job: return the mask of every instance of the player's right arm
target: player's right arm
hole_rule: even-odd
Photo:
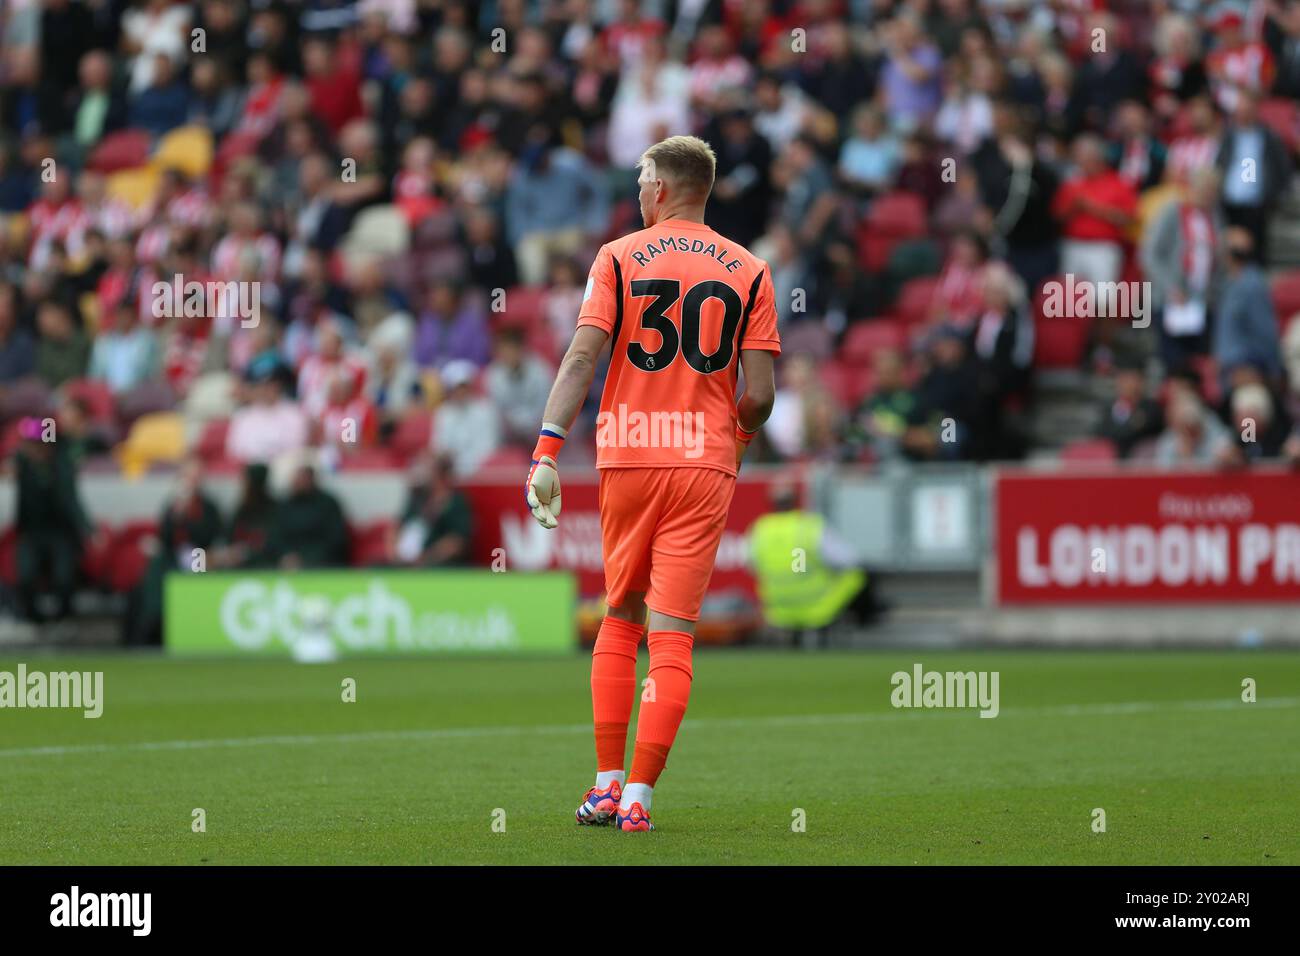
[[[544,421],[561,425],[566,430],[572,424],[588,392],[594,376],[596,360],[613,330],[621,300],[615,261],[608,247],[601,247],[592,265],[578,319],[578,328],[562,361],[545,410]]]
[[[593,381],[597,357],[609,337],[607,332],[599,328],[585,325],[579,327],[562,361],[546,405],[538,441],[533,453],[526,485],[526,501],[534,517],[547,529],[556,528],[561,507],[561,496],[557,461],[559,451]]]
[[[579,318],[579,326],[561,364],[547,402],[538,441],[534,450],[526,484],[526,501],[534,517],[547,529],[557,527],[561,501],[557,459],[567,434],[589,390],[594,377],[596,361],[610,335],[616,314],[619,292],[612,259],[607,248],[602,248],[593,264]]]
[[[594,376],[597,359],[609,336],[607,332],[595,326],[583,325],[576,330],[574,337],[562,361],[545,408],[544,421],[560,424],[567,430],[575,419],[590,389]]]

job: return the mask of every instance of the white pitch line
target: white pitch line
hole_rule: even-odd
[[[0,758],[108,753],[132,751],[156,752],[266,746],[285,746],[413,740],[436,740],[504,736],[517,736],[591,733],[590,723],[572,724],[421,729],[325,734],[275,735],[247,737],[31,747],[0,749]],[[1240,710],[1284,708],[1300,706],[1300,697],[1269,698],[1249,705],[1234,699],[1060,705],[1036,708],[1003,708],[998,716],[1029,717],[1058,717],[1121,716],[1153,712]],[[712,718],[685,720],[684,725],[693,729],[721,729],[757,726],[786,726],[865,723],[923,719],[976,717],[976,708],[943,708],[931,710],[909,709],[883,712],[800,715],[779,715],[768,717]]]

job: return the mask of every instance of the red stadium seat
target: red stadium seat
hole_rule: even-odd
[[[906,349],[907,336],[905,326],[897,320],[883,319],[870,319],[854,324],[847,332],[840,350],[841,357],[850,364],[869,365],[875,353],[882,349]]]
[[[362,447],[351,451],[340,458],[340,469],[345,472],[364,471],[377,471],[390,470],[400,465],[391,449],[381,447]]]
[[[1274,277],[1271,284],[1273,304],[1280,326],[1284,328],[1295,314],[1300,311],[1300,270],[1291,270]]]
[[[1048,369],[1078,368],[1083,361],[1089,334],[1090,324],[1088,320],[1075,318],[1041,318],[1037,320],[1035,331],[1035,346],[1033,364],[1035,368]]]
[[[22,443],[22,437],[19,431],[21,420],[16,418],[7,422],[0,431],[0,461],[8,461]]]
[[[255,132],[240,132],[236,131],[229,134],[222,140],[210,171],[210,178],[214,188],[218,188],[228,168],[237,160],[243,157],[253,155],[256,151],[261,138]]]
[[[171,411],[176,408],[177,398],[171,387],[166,382],[155,381],[143,383],[119,394],[116,401],[117,416],[122,427],[128,430],[136,420],[153,413]]]
[[[1113,443],[1108,439],[1079,439],[1065,446],[1060,453],[1060,460],[1065,463],[1086,463],[1115,461],[1117,457],[1117,452]]]
[[[928,319],[939,281],[938,277],[927,276],[912,279],[905,283],[899,293],[894,309],[900,320],[908,324],[916,324]]]
[[[915,194],[900,192],[883,195],[874,202],[857,229],[858,259],[868,271],[875,273],[886,271],[895,248],[903,241],[924,236],[927,229],[925,203]]]
[[[497,467],[522,468],[527,469],[529,465],[529,453],[521,448],[508,446],[496,450],[483,461],[480,467],[484,469]]]
[[[1031,296],[1035,319],[1043,316],[1043,307],[1049,285],[1062,286],[1067,283],[1067,278],[1062,275],[1053,275],[1042,280]]]
[[[1300,311],[1293,312],[1289,315],[1277,314],[1279,333],[1279,337],[1284,340],[1293,324],[1297,324],[1300,319]]]
[[[518,327],[529,328],[545,321],[547,292],[544,286],[516,286],[504,291],[504,311],[500,313],[490,313],[497,327]]]
[[[1165,134],[1167,141],[1171,142],[1176,139],[1191,136],[1195,134],[1192,118],[1192,107],[1190,103],[1181,106],[1171,119]]]
[[[355,566],[366,567],[389,563],[391,559],[389,548],[390,538],[396,523],[390,519],[380,519],[369,523],[349,528],[350,563]]]
[[[1217,360],[1212,356],[1194,356],[1189,359],[1189,365],[1199,374],[1201,394],[1210,405],[1217,406],[1223,399],[1222,389]]]
[[[157,529],[156,522],[149,520],[136,520],[123,525],[111,538],[108,548],[106,584],[115,593],[126,593],[135,588],[143,578],[152,559]]]
[[[1258,107],[1260,120],[1274,132],[1293,153],[1300,142],[1300,109],[1294,101],[1286,98],[1273,98],[1261,102]]]
[[[887,269],[890,258],[895,248],[902,240],[895,237],[880,235],[872,232],[870,226],[864,223],[859,232],[857,240],[859,254],[858,261],[863,268],[872,273],[882,273]]]
[[[17,580],[17,562],[16,558],[17,544],[17,537],[16,528],[11,525],[0,531],[0,581],[12,588],[16,586]]]
[[[820,365],[818,369],[818,379],[833,396],[842,408],[852,410],[875,388],[875,375],[871,367],[839,360],[831,360]]]
[[[643,227],[638,203],[629,201],[614,203],[611,209],[610,222],[610,227],[602,238],[602,242],[610,242]]]
[[[86,541],[81,562],[81,574],[92,586],[108,586],[110,571],[112,567],[112,544],[113,536],[111,528],[107,524],[99,523],[96,536]]]
[[[143,166],[148,162],[152,144],[150,135],[147,131],[127,129],[112,133],[105,137],[91,153],[87,161],[87,168],[106,174],[122,170]]]
[[[866,223],[874,233],[901,239],[919,238],[925,235],[927,230],[927,219],[924,201],[917,195],[905,192],[897,192],[881,196],[871,206],[866,218]]]
[[[230,423],[229,419],[215,419],[206,423],[198,441],[195,450],[200,459],[206,462],[214,462],[223,459],[225,455],[226,444]]]
[[[553,366],[557,365],[562,357],[561,345],[551,327],[545,321],[533,325],[527,331],[526,345],[529,351],[533,352]]]
[[[46,384],[32,375],[11,383],[0,389],[0,420],[11,419],[27,416],[43,417],[52,413],[55,409],[55,402],[52,392]]]
[[[63,388],[66,397],[78,400],[85,405],[92,420],[99,423],[111,423],[115,420],[116,412],[114,396],[105,382],[94,379],[78,379],[66,383]]]
[[[410,412],[398,421],[389,442],[389,447],[396,459],[405,463],[430,447],[433,420],[431,413],[423,409],[418,409]]]
[[[1078,368],[1084,358],[1091,326],[1091,319],[1068,317],[1046,317],[1043,313],[1045,290],[1049,283],[1066,283],[1065,276],[1053,276],[1045,280],[1036,291],[1033,300],[1033,311],[1035,322],[1035,347],[1033,363],[1035,368],[1044,369]]]

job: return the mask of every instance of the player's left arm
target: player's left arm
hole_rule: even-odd
[[[738,467],[753,437],[770,416],[775,396],[774,371],[775,356],[780,353],[780,340],[777,325],[774,290],[769,269],[764,268],[740,345],[739,360],[744,379],[745,389],[736,407],[736,459]]]
[[[738,466],[755,434],[768,419],[773,408],[775,395],[774,372],[774,355],[771,351],[756,349],[742,349],[739,357],[746,387],[737,405],[736,449]]]

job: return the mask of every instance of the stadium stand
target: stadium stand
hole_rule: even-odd
[[[942,455],[970,461],[1022,457],[1093,463],[1114,453],[1089,424],[1121,366],[1141,368],[1147,397],[1166,397],[1169,377],[1190,377],[1205,408],[1227,425],[1233,388],[1262,383],[1287,425],[1278,456],[1300,462],[1300,394],[1282,358],[1283,335],[1300,312],[1300,203],[1290,174],[1300,136],[1293,64],[1300,49],[1300,1],[1111,0],[832,0],[465,3],[406,0],[53,0],[10,0],[0,17],[0,413],[8,468],[33,441],[30,422],[51,419],[77,432],[73,467],[133,476],[195,457],[213,474],[315,449],[322,469],[404,471],[432,450],[456,457],[457,476],[526,463],[531,440],[513,421],[539,421],[549,378],[571,331],[588,265],[602,242],[639,226],[632,163],[660,135],[692,131],[713,143],[720,163],[709,223],[770,261],[786,347],[779,400],[801,412],[770,423],[754,457],[766,463],[860,460],[861,435],[872,430],[881,352],[900,355],[912,438],[873,451],[904,463],[932,460],[939,422],[956,417],[970,438]],[[1152,282],[1157,308],[1142,329],[1105,316],[1044,314],[1045,290],[1069,280]],[[114,591],[139,583],[148,524],[105,528],[84,567]],[[353,528],[352,561],[380,561],[384,525]],[[590,460],[599,376],[569,444]],[[1189,198],[1208,173],[1219,174],[1208,209]],[[14,529],[5,530],[0,567],[13,580]],[[1104,174],[1086,174],[1090,145],[1102,146]],[[1166,40],[1181,28],[1196,39],[1191,55]],[[812,359],[815,377],[786,372],[796,355]],[[990,267],[1006,264],[1015,283],[990,282]],[[1204,308],[1181,312],[1168,307],[1190,297]]]

